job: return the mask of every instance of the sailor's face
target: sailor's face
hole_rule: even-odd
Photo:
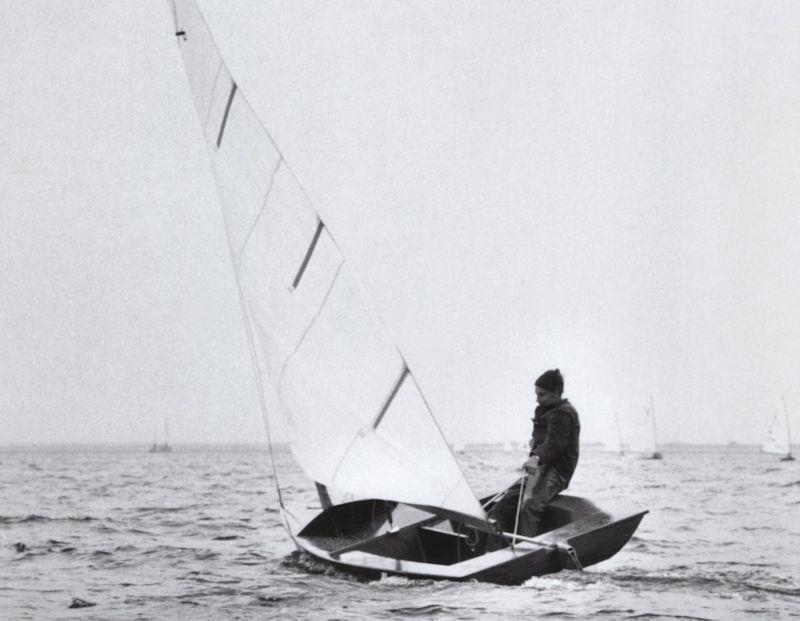
[[[561,394],[536,386],[535,391],[537,403],[544,406],[560,404],[561,398]]]

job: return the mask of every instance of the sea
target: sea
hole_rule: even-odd
[[[264,446],[176,446],[171,453],[149,453],[146,446],[0,448],[0,619],[401,619],[421,617],[435,619],[800,619],[800,461],[783,462],[752,447],[665,446],[661,461],[604,452],[598,447],[584,447],[569,493],[587,497],[600,506],[623,503],[648,512],[631,541],[615,557],[587,569],[531,578],[522,586],[409,579],[387,576],[369,581],[335,569],[297,552],[281,524],[270,454]],[[507,451],[500,446],[477,445],[457,453],[474,491],[482,495],[513,482],[527,453],[523,448]],[[305,493],[306,479],[280,446],[275,451],[281,489],[288,496]]]

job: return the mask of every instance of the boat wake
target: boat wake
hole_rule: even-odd
[[[722,596],[735,594],[742,599],[763,599],[765,592],[800,598],[800,587],[786,578],[775,576],[760,568],[746,571],[725,569],[694,572],[688,566],[677,566],[667,570],[643,573],[639,569],[629,568],[614,572],[599,574],[581,574],[580,583],[600,583],[621,588],[649,590],[663,588],[674,592],[684,590],[696,593],[699,588],[706,592],[718,594]]]
[[[280,566],[289,571],[295,573],[303,573],[313,575],[323,575],[349,581],[366,583],[375,581],[375,579],[363,576],[350,572],[339,570],[334,566],[324,562],[307,553],[298,551],[293,551],[281,560]]]

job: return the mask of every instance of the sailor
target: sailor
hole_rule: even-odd
[[[512,486],[490,511],[489,517],[495,520],[504,532],[513,532],[525,536],[536,536],[544,508],[559,493],[567,488],[578,461],[580,425],[577,410],[563,397],[564,381],[559,369],[545,371],[535,382],[535,392],[538,405],[535,411],[529,457],[523,465],[525,476],[522,482]],[[519,495],[522,490],[524,500],[519,503]]]

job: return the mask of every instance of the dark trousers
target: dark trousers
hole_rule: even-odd
[[[546,468],[529,477],[534,477],[531,482],[530,494],[520,508],[518,534],[531,537],[537,535],[538,525],[545,508],[554,497],[566,488],[566,483],[564,479],[558,472],[551,468]],[[496,520],[504,532],[513,532],[514,530],[520,491],[520,484],[516,482],[494,506],[489,513],[489,517]]]

